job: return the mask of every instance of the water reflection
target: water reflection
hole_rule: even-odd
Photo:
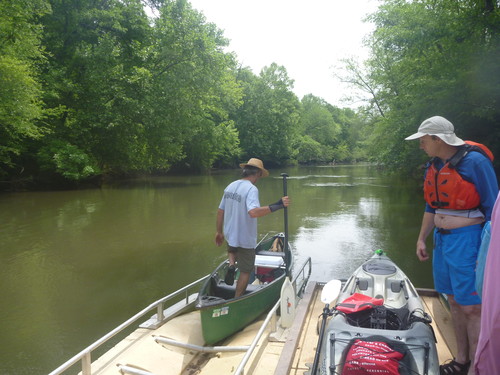
[[[2,308],[0,312],[0,354],[0,373],[21,375],[47,373],[154,300],[206,274],[226,257],[225,250],[214,245],[215,215],[224,187],[238,177],[238,171],[223,171],[204,176],[174,176],[135,180],[97,190],[8,194],[0,195],[0,275]],[[263,205],[277,201],[283,194],[281,172],[289,173],[288,192],[293,202],[289,210],[289,232],[297,264],[312,256],[314,279],[324,281],[334,278],[345,278],[376,249],[383,248],[401,266],[418,287],[432,287],[430,264],[420,264],[413,253],[419,228],[423,202],[419,188],[397,176],[386,176],[372,166],[329,166],[325,167],[302,167],[271,171],[271,177],[259,181],[260,200]],[[283,211],[259,219],[258,229],[261,234],[269,230],[283,230]]]

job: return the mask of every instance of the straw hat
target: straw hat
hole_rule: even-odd
[[[259,159],[255,158],[251,158],[247,163],[242,163],[238,166],[240,166],[240,168],[244,168],[246,166],[252,166],[258,168],[262,171],[262,177],[266,177],[269,176],[269,172],[264,168],[263,162]]]
[[[422,122],[418,129],[418,132],[404,139],[407,140],[411,140],[415,139],[420,138],[426,135],[434,135],[440,138],[449,145],[454,146],[460,146],[466,144],[463,140],[456,136],[454,132],[454,127],[452,123],[443,117],[439,116],[434,116]]]

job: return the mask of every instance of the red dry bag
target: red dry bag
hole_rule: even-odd
[[[383,299],[375,298],[358,293],[354,293],[343,301],[337,304],[336,309],[347,314],[356,312],[361,311],[372,308],[374,306],[378,306],[383,305]]]
[[[399,361],[403,358],[403,354],[391,348],[387,343],[378,341],[364,341],[356,339],[350,348],[347,354],[342,374],[349,375],[368,375],[372,374],[383,375],[399,375]]]

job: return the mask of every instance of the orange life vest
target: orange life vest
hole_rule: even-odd
[[[472,151],[480,152],[492,161],[494,157],[491,151],[485,145],[470,141],[465,141],[466,145],[460,147],[456,154],[439,170],[434,166],[433,160],[429,163],[424,184],[424,198],[429,205],[434,208],[438,208],[462,210],[474,209],[480,206],[480,197],[473,183],[464,180],[457,170],[456,167],[467,154]]]

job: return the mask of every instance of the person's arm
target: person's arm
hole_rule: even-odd
[[[458,172],[462,175],[465,180],[473,183],[480,197],[480,209],[485,216],[485,220],[488,221],[491,219],[491,215],[496,199],[498,192],[498,182],[491,161],[483,155],[477,152],[470,152],[457,167]]]
[[[275,211],[289,206],[290,202],[289,198],[288,196],[284,196],[277,202],[273,204],[266,206],[258,207],[254,208],[249,211],[248,212],[251,217],[254,218],[262,217]]]
[[[475,182],[481,201],[481,209],[485,216],[485,220],[487,221],[491,220],[491,216],[495,203],[498,193],[498,182],[492,164],[489,160],[481,161],[481,168],[474,168],[477,178]]]
[[[221,246],[224,240],[223,228],[224,214],[224,210],[220,209],[218,209],[216,223],[216,231],[215,242],[217,246]]]
[[[425,212],[423,216],[420,233],[417,240],[416,249],[416,254],[420,261],[425,261],[429,259],[429,255],[426,248],[426,240],[428,236],[434,228],[434,218],[435,214],[430,212]]]

